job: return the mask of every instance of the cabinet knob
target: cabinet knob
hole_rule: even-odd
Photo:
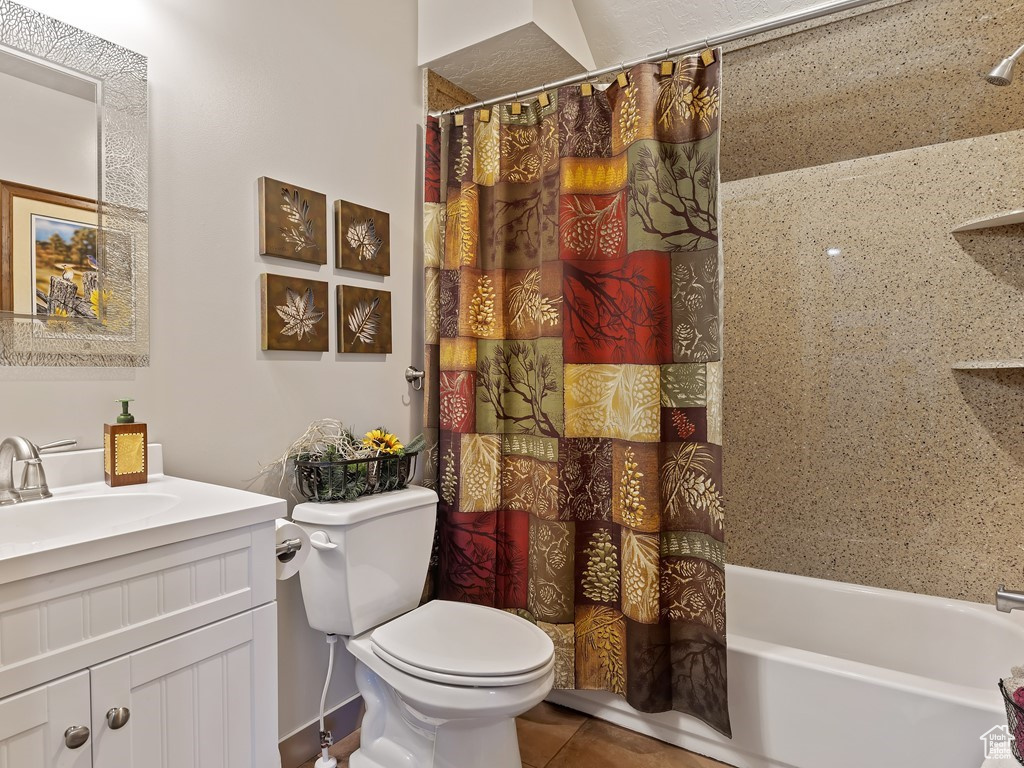
[[[90,732],[89,728],[85,726],[72,726],[67,729],[64,734],[64,741],[66,746],[70,749],[77,749],[85,745],[89,738]]]
[[[117,707],[109,709],[106,715],[106,720],[110,729],[117,730],[125,726],[128,722],[130,718],[130,710],[125,707]]]

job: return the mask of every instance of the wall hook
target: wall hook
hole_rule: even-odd
[[[409,365],[406,370],[404,375],[407,382],[409,382],[414,390],[419,391],[423,390],[423,380],[425,375],[424,371]]]

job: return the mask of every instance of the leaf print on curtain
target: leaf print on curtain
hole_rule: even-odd
[[[624,87],[615,82],[605,90],[566,86],[524,104],[516,115],[507,104],[495,106],[484,121],[479,111],[466,113],[460,127],[449,116],[428,122],[424,214],[427,363],[425,411],[432,475],[424,479],[439,491],[437,597],[500,607],[537,624],[555,643],[555,686],[612,691],[645,713],[678,709],[729,734],[726,668],[724,550],[725,506],[722,485],[722,269],[719,242],[719,125],[721,102],[720,51],[709,66],[698,57],[682,58],[667,77],[655,63],[632,67]]]

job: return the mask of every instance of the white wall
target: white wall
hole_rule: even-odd
[[[0,121],[0,179],[95,199],[98,187],[97,146],[97,108],[95,103],[63,92],[4,73],[0,73],[0,96],[4,117]]]
[[[402,378],[405,366],[422,360],[418,248],[420,76],[416,66],[416,9],[413,0],[369,3],[320,0],[90,0],[23,0],[27,5],[149,56],[151,133],[150,213],[152,319],[151,368],[136,371],[0,369],[0,434],[22,434],[39,442],[70,436],[86,447],[100,446],[103,424],[116,414],[115,397],[134,396],[133,413],[149,424],[151,438],[164,444],[168,474],[242,487],[262,463],[273,459],[315,418],[335,415],[363,429],[383,423],[406,435],[419,429],[421,401]],[[386,358],[260,352],[258,275],[264,271],[315,276],[336,285],[343,276],[330,266],[316,269],[256,255],[255,181],[263,174],[390,211],[392,276],[382,282],[345,273],[344,282],[389,288],[393,297],[394,353]],[[327,659],[324,640],[306,627],[296,580],[279,589],[281,628],[281,735],[314,720]],[[350,660],[341,660],[329,701],[335,705],[355,693]]]

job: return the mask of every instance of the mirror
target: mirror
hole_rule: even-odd
[[[148,365],[148,147],[146,63],[145,57],[7,0],[0,0],[0,103],[5,104],[0,124],[0,365],[34,365],[139,366]]]

